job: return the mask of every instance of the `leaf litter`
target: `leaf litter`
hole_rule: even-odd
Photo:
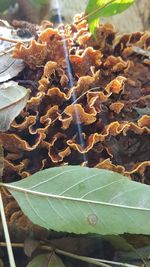
[[[22,42],[29,43],[33,37],[32,35],[30,38],[22,38],[18,35],[19,31],[19,29],[15,29],[10,25],[4,21],[2,25],[1,27],[0,25],[0,62],[1,60],[0,69],[0,82],[5,82],[17,76],[24,68],[24,64],[23,60],[19,59],[14,59],[12,56],[12,52],[14,48],[16,42]]]
[[[5,135],[1,134],[1,141],[4,145],[5,159],[4,176],[4,180],[7,181],[8,173],[14,179],[24,178],[43,169],[54,166],[74,163],[77,164],[85,164],[82,155],[86,153],[88,158],[88,166],[109,169],[122,173],[128,176],[133,180],[137,180],[145,183],[149,183],[149,154],[147,145],[149,141],[149,116],[139,118],[134,112],[134,108],[138,108],[143,109],[149,105],[149,91],[147,90],[149,82],[148,75],[148,64],[140,56],[135,54],[131,47],[134,40],[138,40],[135,45],[147,50],[145,35],[141,33],[132,34],[127,36],[117,37],[112,25],[100,25],[96,31],[97,37],[97,42],[89,34],[85,22],[80,24],[74,24],[73,29],[65,29],[66,36],[72,40],[72,36],[79,47],[78,49],[67,41],[68,51],[74,75],[74,81],[73,88],[70,87],[68,74],[66,70],[65,57],[63,51],[59,50],[63,34],[62,28],[55,31],[52,29],[43,31],[35,47],[30,46],[31,50],[26,50],[25,45],[17,45],[14,56],[22,60],[26,60],[25,65],[24,73],[20,73],[18,79],[24,84],[31,89],[31,94],[28,102],[24,110],[11,125],[11,129]],[[71,95],[78,90],[81,96],[83,88],[87,92],[84,97],[80,99],[79,104],[83,107],[87,106],[80,119],[83,126],[83,137],[86,143],[83,147],[77,134],[76,126],[79,122],[72,122],[74,109],[70,108],[70,114],[66,114],[64,108],[64,104],[71,105]],[[12,201],[11,210],[9,204],[6,209],[10,225],[20,221],[20,227],[26,224],[29,226],[26,219]],[[100,50],[102,54],[102,62],[97,65],[97,61],[93,62],[92,55],[88,52],[87,54],[91,61],[90,66],[88,66],[88,60],[82,53],[82,49],[85,51],[87,46],[91,46],[96,50]],[[91,117],[96,117],[96,121],[87,128],[85,118],[87,112]],[[118,74],[127,79],[122,87],[117,83],[118,79]],[[75,69],[75,65],[82,66],[83,62],[86,67],[81,77],[78,69]],[[120,154],[113,149],[114,142],[122,145]],[[38,53],[38,45],[46,41],[46,52],[44,46]],[[61,123],[61,130],[57,133],[52,129],[57,128],[57,122]],[[137,149],[138,138],[140,143],[146,145],[140,150]],[[88,91],[94,86],[98,86],[99,90],[92,92]],[[46,62],[51,62],[48,72],[46,69]],[[42,58],[46,61],[41,61],[40,52],[47,56]],[[12,144],[5,145],[10,137]],[[38,154],[38,164],[33,159]],[[130,157],[125,153],[125,149],[130,152]],[[56,67],[51,71],[54,62],[56,63]],[[120,109],[119,100],[124,107]],[[86,78],[87,82],[83,83],[84,77]],[[23,135],[25,128],[27,136]],[[32,55],[35,60],[35,64],[32,59]],[[24,58],[26,52],[28,57]],[[71,55],[75,56],[73,61]],[[114,94],[114,90],[119,93]],[[31,140],[31,136],[36,137]],[[30,163],[32,158],[32,168]],[[109,88],[109,92],[105,88]],[[18,216],[16,210],[19,211]],[[54,90],[49,89],[57,88]]]
[[[7,131],[10,127],[10,125],[12,122],[23,109],[26,105],[27,101],[29,97],[29,90],[23,87],[18,85],[18,83],[11,81],[10,82],[1,84],[0,87],[0,131],[2,132]]]
[[[33,259],[27,266],[28,267],[39,267],[43,266],[50,267],[65,267],[65,266],[60,258],[56,254],[52,252],[51,254],[43,254],[39,255],[34,258]]]

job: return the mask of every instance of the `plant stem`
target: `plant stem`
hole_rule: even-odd
[[[9,234],[8,227],[5,214],[3,203],[1,192],[0,193],[0,210],[2,222],[3,227],[4,231],[5,238],[6,242],[7,249],[9,260],[10,266],[12,267],[16,267],[16,266],[13,253],[11,243]]]
[[[11,243],[11,246],[15,248],[24,248],[24,244],[22,243]],[[7,244],[4,242],[0,242],[0,247],[7,247]]]

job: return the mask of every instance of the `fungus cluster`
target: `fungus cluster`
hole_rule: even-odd
[[[0,134],[0,140],[3,144],[5,157],[4,181],[8,182],[23,179],[32,174],[46,168],[63,165],[78,165],[108,169],[121,173],[136,181],[149,184],[150,180],[150,77],[150,62],[147,55],[150,45],[150,36],[147,32],[141,33],[126,34],[122,36],[117,35],[111,24],[100,25],[97,29],[94,37],[89,33],[86,21],[76,22],[72,25],[60,26],[56,29],[49,27],[42,30],[38,36],[37,40],[33,40],[28,47],[21,43],[17,44],[13,53],[13,57],[24,60],[26,67],[15,79],[21,84],[30,89],[30,98],[25,108],[12,124],[8,132]],[[8,204],[7,212],[11,211],[10,222],[15,221],[21,213],[12,213],[14,202]]]

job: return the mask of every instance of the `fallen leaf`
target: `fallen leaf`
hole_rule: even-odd
[[[22,60],[12,58],[11,52],[7,52],[3,54],[0,54],[0,63],[1,61],[0,68],[0,82],[4,82],[7,81],[16,76],[24,69],[24,64]]]
[[[45,267],[43,266],[50,267],[65,267],[65,266],[60,258],[61,257],[58,257],[55,253],[52,253],[48,254],[41,254],[37,256],[34,258],[33,259],[27,266],[28,267]]]
[[[2,131],[3,132],[8,130],[12,121],[13,121],[25,106],[29,97],[29,90],[23,87],[18,85],[18,83],[14,82],[7,82],[9,83],[4,83],[1,85],[0,86],[0,131]]]
[[[0,40],[0,63],[1,61],[0,68],[0,82],[4,82],[7,81],[16,76],[23,70],[25,65],[22,59],[16,59],[12,57],[12,52],[17,41],[18,42],[23,42],[27,44],[35,37],[33,36],[32,36],[26,39],[22,37],[22,38],[17,34],[19,33],[18,29],[15,29],[6,24],[5,20],[4,22],[3,20],[4,26],[0,26],[0,35],[1,39]],[[13,40],[11,41],[8,40]]]
[[[47,169],[39,172],[23,180],[9,184],[4,185],[10,192],[17,201],[25,215],[27,215],[32,222],[43,227],[57,231],[70,232],[78,234],[95,233],[104,235],[109,234],[121,234],[125,233],[144,234],[150,234],[150,187],[147,185],[135,182],[132,181],[120,174],[107,170],[77,166],[65,166]]]
[[[33,253],[38,247],[40,244],[41,243],[37,240],[29,238],[27,238],[24,243],[24,250],[25,254],[29,257],[31,257]]]

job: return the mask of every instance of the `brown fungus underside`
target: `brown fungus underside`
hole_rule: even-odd
[[[28,48],[20,43],[16,45],[13,56],[24,60],[26,64],[25,70],[16,78],[18,82],[31,89],[30,98],[26,107],[11,125],[10,131],[0,134],[0,141],[4,145],[5,163],[3,181],[9,182],[24,178],[34,173],[46,168],[63,165],[78,165],[108,169],[121,173],[136,181],[150,184],[150,61],[146,54],[150,49],[150,37],[149,32],[128,34],[119,37],[111,24],[100,25],[96,32],[96,39],[90,35],[86,22],[82,22],[64,27],[60,26],[58,29],[46,28],[39,34],[38,39],[31,42]],[[6,210],[10,223],[16,222],[20,225],[25,226],[22,214],[13,200],[8,202]],[[141,52],[145,51],[144,56]]]

